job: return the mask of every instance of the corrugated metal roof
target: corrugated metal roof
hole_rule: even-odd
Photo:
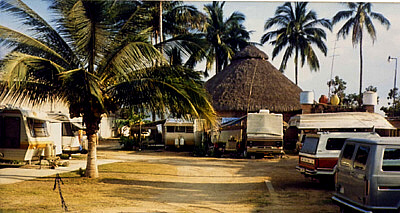
[[[387,129],[396,129],[381,115],[376,113],[360,112],[341,112],[339,113],[323,113],[307,114],[297,115],[292,117],[289,122],[289,126],[295,126],[299,129],[336,129],[359,128],[364,128]]]

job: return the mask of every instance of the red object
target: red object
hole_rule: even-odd
[[[327,104],[328,102],[328,97],[324,95],[321,95],[320,99],[319,97],[319,103],[322,103]]]

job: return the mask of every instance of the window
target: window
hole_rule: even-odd
[[[176,128],[176,132],[183,132],[184,134],[185,130],[185,126],[177,126]]]
[[[175,132],[174,127],[175,126],[167,126],[167,132]]]
[[[63,122],[62,125],[62,136],[74,136],[74,134],[72,128],[72,124],[69,122]]]
[[[194,128],[191,126],[187,126],[186,129],[186,133],[193,133],[194,132]]]
[[[351,161],[355,147],[355,145],[353,144],[346,144],[344,148],[342,157],[340,163],[340,164],[345,166],[349,166],[351,165]]]
[[[34,119],[30,118],[27,119],[28,123],[28,126],[32,136],[35,137],[45,137],[49,136],[47,129],[47,126],[45,121],[41,120]]]
[[[400,149],[396,148],[385,148],[384,153],[382,166],[382,170],[385,171],[394,171],[399,172],[400,170]]]
[[[301,150],[301,152],[311,154],[315,154],[317,150],[319,139],[319,137],[306,137],[303,143]]]
[[[341,150],[346,139],[347,138],[329,138],[327,141],[326,149],[329,150]]]
[[[356,154],[354,162],[354,168],[362,170],[365,170],[368,157],[370,149],[370,147],[366,146],[359,146],[359,147]]]

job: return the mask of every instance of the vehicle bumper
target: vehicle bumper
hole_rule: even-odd
[[[247,147],[247,151],[248,153],[252,153],[269,154],[284,154],[284,153],[283,149],[277,148],[257,148],[251,147],[253,148]]]
[[[325,176],[334,175],[335,171],[333,170],[328,169],[324,170],[319,169],[315,170],[313,170],[298,166],[296,166],[296,170],[305,175],[310,176]]]
[[[368,206],[364,206],[362,207],[352,203],[344,199],[343,199],[335,194],[331,199],[332,199],[333,203],[334,203],[339,206],[344,207],[350,208],[357,211],[358,212],[368,213],[377,212],[398,212],[399,210],[398,208],[394,207],[382,207]]]

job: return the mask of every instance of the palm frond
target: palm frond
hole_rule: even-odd
[[[390,25],[390,21],[381,14],[380,13],[372,12],[370,14],[372,18],[379,21],[382,25],[386,26],[387,30],[389,29],[391,24]]]
[[[68,64],[68,61],[65,59],[59,54],[49,47],[43,43],[29,36],[1,25],[0,26],[0,44],[3,43],[9,47],[15,47],[20,44],[21,44],[35,48],[35,49],[43,51],[63,61]]]
[[[0,2],[0,9],[8,13],[13,16],[17,17],[20,22],[24,25],[29,27],[28,31],[33,31],[34,37],[42,43],[54,50],[62,55],[63,60],[65,60],[69,63],[76,63],[76,57],[74,53],[70,47],[67,43],[55,29],[39,15],[20,0],[4,0]]]
[[[102,82],[106,80],[112,79],[113,76],[120,77],[126,77],[126,73],[134,71],[139,70],[153,66],[157,62],[162,62],[165,60],[162,56],[160,52],[153,46],[147,43],[141,42],[130,42],[121,47],[116,51],[104,62],[106,66],[98,71],[98,75],[102,78]]]

